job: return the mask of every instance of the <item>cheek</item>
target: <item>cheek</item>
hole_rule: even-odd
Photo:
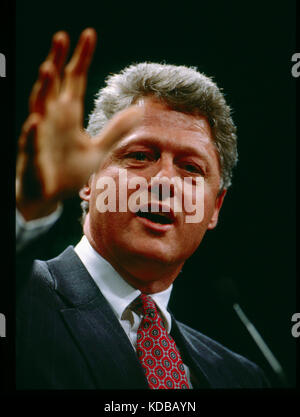
[[[215,205],[217,194],[217,192],[204,182],[202,177],[198,182],[197,186],[191,185],[185,186],[184,191],[183,198],[183,202],[184,222],[189,224],[191,223],[193,228],[194,227],[202,232],[206,230],[215,210]]]
[[[182,258],[183,262],[184,261],[189,258],[197,249],[201,243],[206,231],[206,228],[202,222],[198,224],[185,224],[183,228],[181,229],[180,236],[177,235],[172,241],[172,246],[175,253]]]
[[[136,191],[137,187],[134,189],[127,189],[131,178],[126,170],[111,168],[104,171],[97,177],[92,185],[92,189],[89,203],[91,216],[91,222],[99,227],[103,230],[111,231],[125,227],[132,214],[128,209],[128,200]]]
[[[202,220],[204,208],[205,194],[204,180],[203,177],[191,178],[184,178],[182,192],[182,200],[184,212],[189,213],[202,212],[198,217]]]
[[[133,173],[126,169],[110,166],[109,168],[101,172],[95,180],[93,184],[91,196],[89,204],[101,206],[107,205],[110,201],[110,211],[118,211],[123,212],[128,211],[129,207],[127,203],[130,199],[133,201],[138,201],[138,196],[147,194],[148,190],[148,183],[146,178],[139,171],[138,175],[136,172]]]
[[[193,245],[198,242],[199,244],[202,239],[207,229],[207,223],[204,219],[200,222],[194,223],[185,223],[184,226],[184,234],[183,232],[184,237],[188,245],[189,241],[190,241]]]

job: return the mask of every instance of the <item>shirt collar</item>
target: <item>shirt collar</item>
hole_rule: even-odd
[[[141,291],[133,287],[123,279],[110,263],[105,260],[91,245],[85,235],[84,235],[74,249],[91,276],[112,308],[118,319],[121,320],[123,313],[126,309],[141,293]],[[160,310],[163,319],[167,326],[167,331],[170,332],[171,328],[171,317],[167,309],[168,303],[171,295],[172,285],[170,285],[167,289],[159,293],[151,294],[151,296]]]

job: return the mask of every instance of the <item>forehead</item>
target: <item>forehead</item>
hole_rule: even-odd
[[[198,153],[205,154],[212,159],[218,159],[217,149],[215,147],[210,126],[205,116],[189,114],[178,111],[171,108],[165,104],[152,99],[144,98],[137,103],[144,108],[144,114],[143,119],[139,125],[119,142],[118,148],[124,148],[132,144],[151,144],[178,152],[187,153]]]
[[[150,98],[145,98],[139,101],[139,105],[143,105],[144,109],[143,126],[161,128],[198,133],[202,133],[202,135],[211,136],[211,130],[208,122],[205,116],[201,115],[191,114],[184,113],[173,109],[166,104]]]

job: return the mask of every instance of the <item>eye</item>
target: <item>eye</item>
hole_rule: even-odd
[[[195,166],[191,164],[187,164],[186,166],[185,164],[185,168],[187,171],[194,172],[198,172],[197,166],[196,168]]]
[[[125,156],[128,158],[133,159],[137,161],[150,161],[154,159],[152,155],[150,153],[142,151],[137,151],[135,152],[131,152]]]
[[[147,156],[145,152],[142,152],[141,151],[133,153],[132,157],[135,157],[133,158],[139,161],[143,161],[147,159]]]
[[[182,168],[188,172],[191,173],[200,175],[204,175],[203,169],[196,164],[190,163],[182,163]]]

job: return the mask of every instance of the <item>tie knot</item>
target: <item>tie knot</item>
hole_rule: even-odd
[[[137,310],[141,311],[145,317],[147,317],[153,320],[153,319],[157,318],[158,314],[155,302],[153,300],[151,297],[145,294],[142,294],[138,297],[136,306]]]

